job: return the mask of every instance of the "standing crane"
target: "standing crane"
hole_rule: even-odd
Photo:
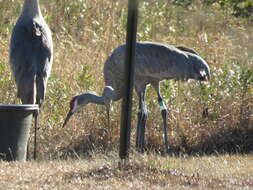
[[[165,149],[168,153],[167,124],[167,120],[168,111],[160,92],[160,81],[168,79],[182,80],[183,81],[190,79],[194,79],[199,81],[210,80],[210,74],[209,67],[205,61],[193,50],[181,46],[177,47],[158,43],[148,42],[138,42],[136,45],[136,49],[134,81],[134,87],[139,99],[139,108],[137,125],[136,146],[137,150],[143,152],[145,127],[148,113],[145,98],[147,85],[150,84],[156,91],[164,125],[164,133]],[[70,109],[64,122],[63,126],[65,126],[69,119],[75,112],[89,103],[93,103],[105,105],[109,114],[109,111],[111,102],[119,100],[123,97],[124,87],[124,65],[124,58],[126,49],[126,45],[121,45],[113,51],[113,52],[107,59],[104,66],[104,73],[105,87],[102,96],[99,96],[93,93],[86,93],[73,97],[70,103]]]
[[[10,64],[13,75],[14,76],[17,88],[17,97],[21,99],[22,104],[38,104],[40,108],[45,98],[46,88],[47,83],[51,70],[53,58],[53,46],[51,32],[42,15],[40,9],[38,0],[24,0],[22,12],[18,19],[16,24],[13,29],[10,44]],[[35,128],[35,145],[36,143],[36,126]],[[35,122],[37,123],[37,114],[36,112]]]
[[[17,87],[17,95],[21,100],[23,104],[39,104],[40,107],[43,102],[45,97],[46,87],[47,81],[50,74],[53,58],[53,46],[51,32],[42,15],[39,7],[38,0],[24,0],[23,10],[13,30],[11,38],[10,47],[10,63]]]

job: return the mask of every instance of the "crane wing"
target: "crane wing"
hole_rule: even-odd
[[[36,21],[33,21],[33,35],[38,37],[39,39],[40,37],[40,42],[44,48],[46,48],[50,53],[52,49],[51,44],[49,38],[50,37],[47,33],[46,28],[44,27]]]

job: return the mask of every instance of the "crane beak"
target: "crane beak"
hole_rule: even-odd
[[[62,126],[62,128],[66,125],[70,118],[73,114],[72,110],[71,109],[68,113]]]

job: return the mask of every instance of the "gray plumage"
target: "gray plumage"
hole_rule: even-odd
[[[188,51],[183,51],[178,48],[173,46],[156,43],[146,42],[140,42],[136,44],[136,59],[134,81],[134,87],[137,93],[138,94],[145,89],[148,84],[150,84],[155,87],[156,90],[159,85],[159,82],[166,79],[185,80],[191,79],[202,80],[204,79],[200,72],[200,71],[204,71],[208,80],[210,77],[209,68],[205,61],[199,56]],[[124,79],[124,68],[125,44],[115,49],[112,54],[107,60],[104,67],[104,77],[106,86],[111,86],[114,90],[114,96],[111,100],[118,100],[122,98],[124,90],[124,83],[122,82]]]
[[[52,41],[51,32],[42,15],[40,9],[38,0],[24,0],[22,12],[18,19],[16,24],[13,29],[10,45],[10,64],[12,71],[17,87],[17,95],[21,100],[23,104],[38,104],[41,106],[45,97],[46,87],[47,81],[50,74],[52,65],[53,57],[53,45]]]
[[[206,80],[210,80],[210,72],[207,64],[194,50],[180,46],[177,47],[158,43],[146,42],[138,42],[136,45],[135,70],[134,79],[134,88],[139,98],[139,108],[137,130],[137,141],[136,145],[139,150],[143,150],[145,126],[147,115],[147,111],[145,99],[146,88],[148,84],[151,84],[157,92],[158,100],[163,117],[164,123],[165,137],[166,135],[165,143],[167,148],[167,109],[163,100],[160,94],[160,89],[159,82],[166,79],[184,80],[193,79],[201,81]],[[87,93],[76,96],[71,100],[69,112],[63,126],[66,124],[72,114],[82,107],[91,102],[96,103],[103,104],[109,109],[111,101],[117,101],[123,97],[124,89],[124,72],[125,54],[126,46],[122,45],[115,49],[107,59],[104,66],[104,74],[105,86],[102,97],[92,93]]]

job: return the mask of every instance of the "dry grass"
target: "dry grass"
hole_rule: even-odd
[[[132,159],[125,165],[120,165],[115,153],[108,156],[100,155],[94,155],[89,159],[57,161],[48,161],[17,163],[10,163],[0,162],[0,189],[44,189],[101,189],[177,189],[253,189],[253,173],[252,175],[253,165],[252,156],[228,155],[219,156],[178,158],[174,157],[160,157],[156,155],[143,155],[133,154]]]
[[[235,189],[252,188],[252,156],[210,156],[182,158],[170,157],[166,158],[151,154],[143,156],[134,155],[128,169],[118,170],[117,165],[117,157],[114,152],[118,149],[120,117],[120,102],[113,103],[114,111],[111,115],[111,125],[107,126],[105,109],[101,106],[89,105],[75,114],[64,129],[60,127],[68,110],[68,103],[73,95],[89,91],[95,91],[100,94],[104,85],[102,72],[105,59],[115,47],[125,42],[126,6],[126,1],[113,0],[109,1],[93,1],[45,0],[40,2],[43,13],[53,32],[54,48],[54,63],[47,90],[46,101],[41,111],[40,118],[40,128],[38,132],[39,152],[39,162],[15,163],[1,163],[0,178],[0,189],[71,189],[95,189],[103,189],[107,188],[112,189],[158,189],[174,187],[178,189]],[[169,1],[141,1],[138,28],[138,40],[156,41],[176,45],[182,45],[196,49],[199,53],[208,63],[211,69],[212,79],[210,83],[202,86],[193,81],[186,83],[171,81],[166,81],[162,86],[162,92],[170,110],[170,129],[169,134],[171,147],[177,155],[202,155],[222,153],[251,153],[253,145],[253,100],[252,96],[253,86],[253,72],[252,68],[253,56],[253,26],[250,20],[233,17],[223,10],[216,6],[208,7],[203,6],[201,1],[197,1],[187,8],[175,6]],[[8,64],[8,46],[12,28],[19,14],[22,4],[22,0],[0,1],[0,103],[20,103],[16,98],[16,90]],[[147,96],[149,115],[147,123],[147,151],[161,153],[163,149],[162,124],[159,108],[155,99],[155,92],[149,88]],[[137,102],[134,95],[131,148],[134,149]],[[208,108],[209,113],[208,117],[202,117],[202,112]],[[83,160],[67,160],[83,156]],[[59,158],[68,158],[60,162]],[[55,161],[43,161],[49,159],[55,159]],[[33,149],[31,140],[30,149]]]

